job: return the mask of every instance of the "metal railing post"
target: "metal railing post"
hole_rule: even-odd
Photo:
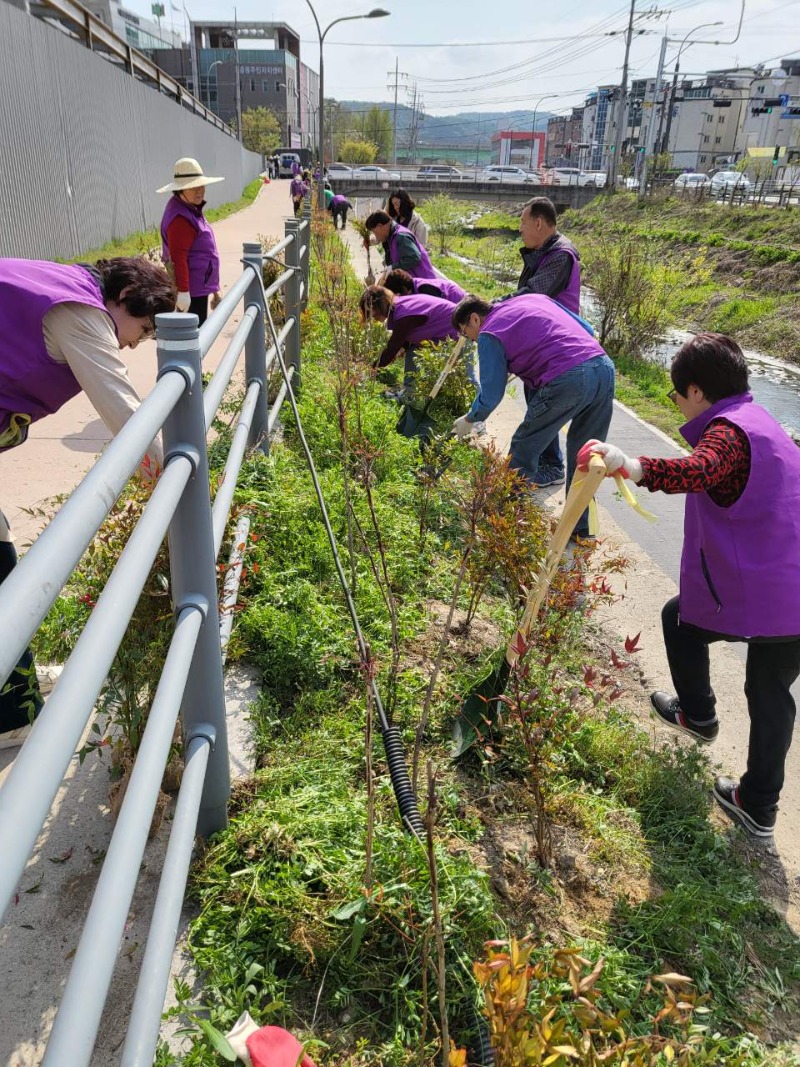
[[[230,779],[219,628],[218,600],[202,389],[201,362],[197,315],[172,313],[156,316],[159,377],[169,369],[182,373],[189,387],[163,426],[165,468],[172,456],[187,456],[195,470],[182,496],[169,527],[169,548],[173,606],[177,617],[185,607],[197,606],[205,618],[195,648],[181,707],[184,748],[187,753],[193,737],[214,735],[196,831],[204,837],[226,827]]]
[[[300,247],[300,263],[304,288],[303,289],[301,306],[304,311],[309,303],[309,279],[311,228],[311,222],[309,220],[304,230],[298,235],[298,239]]]
[[[244,300],[245,306],[256,305],[258,309],[258,314],[245,343],[245,377],[247,386],[257,380],[260,385],[260,393],[254,409],[251,431],[248,442],[251,446],[257,444],[266,455],[269,451],[267,387],[266,370],[265,317],[264,291],[262,282],[263,274],[263,257],[261,244],[257,242],[245,242],[243,246],[243,261],[254,268],[256,274],[246,292]]]
[[[286,338],[285,351],[286,366],[295,366],[295,372],[293,383],[294,390],[298,390],[300,386],[300,324],[302,281],[301,265],[299,256],[301,239],[299,232],[300,221],[286,218],[285,225],[286,236],[293,236],[294,240],[286,247],[285,258],[287,267],[293,268],[291,278],[287,279],[284,292],[285,308],[285,321],[294,320],[294,325]]]

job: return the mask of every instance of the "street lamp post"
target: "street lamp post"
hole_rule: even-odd
[[[209,81],[211,73],[214,67],[223,64],[223,60],[218,60],[211,63],[206,73],[206,104],[210,109],[210,90]]]
[[[310,1],[305,1],[312,13],[319,38],[319,103],[318,110],[319,114],[318,129],[319,177],[317,189],[319,211],[325,211],[324,180],[324,66],[323,47],[325,38],[332,27],[339,23],[347,21],[385,17],[391,13],[381,8],[376,8],[363,15],[343,16],[332,21],[323,31],[316,13]]]
[[[675,59],[675,64],[667,114],[664,138],[660,147],[662,151],[668,151],[672,120],[680,68],[680,56],[686,48],[697,42],[689,41],[690,36],[702,29],[723,24],[721,20],[712,23],[702,24],[689,31],[682,40]]]
[[[536,102],[533,113],[531,133],[530,170],[534,169],[533,159],[535,143],[535,133],[537,113],[540,104],[544,101],[548,99],[556,98],[559,94],[549,94],[539,98]]]

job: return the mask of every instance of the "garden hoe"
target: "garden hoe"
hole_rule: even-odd
[[[397,432],[408,438],[417,437],[428,440],[435,426],[434,420],[427,415],[430,406],[437,396],[449,374],[453,371],[465,345],[467,339],[462,337],[457,341],[440,374],[426,399],[422,408],[417,410],[407,402],[396,426]]]
[[[523,651],[533,623],[539,612],[568,542],[578,520],[591,501],[607,473],[605,464],[600,456],[593,455],[589,461],[588,471],[576,471],[566,499],[561,517],[551,539],[547,554],[535,584],[528,595],[522,619],[507,648],[504,659],[497,668],[481,681],[465,699],[453,727],[454,745],[450,755],[456,759],[472,746],[486,727],[490,727],[498,719],[498,699],[502,697],[513,668]]]

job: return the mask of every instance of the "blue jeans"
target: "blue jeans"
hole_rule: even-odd
[[[545,446],[542,450],[539,457],[539,469],[551,470],[555,468],[563,473],[564,469],[564,460],[562,452],[558,432],[552,441]],[[527,405],[537,390],[533,387],[524,382],[524,393]]]
[[[567,435],[567,485],[572,481],[578,451],[590,439],[605,440],[610,426],[614,392],[614,367],[607,355],[599,355],[562,374],[552,381],[532,391],[525,417],[513,435],[510,448],[511,466],[530,482],[534,483],[542,452],[566,422],[570,423]],[[589,533],[587,508],[576,525],[575,533],[582,537]]]

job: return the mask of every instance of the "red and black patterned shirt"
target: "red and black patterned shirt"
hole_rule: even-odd
[[[711,500],[719,507],[729,507],[735,503],[744,491],[750,472],[751,459],[749,441],[744,431],[723,418],[716,418],[709,423],[690,456],[671,459],[652,457],[639,457],[645,475],[639,484],[651,491],[661,491],[669,494],[707,492]]]

